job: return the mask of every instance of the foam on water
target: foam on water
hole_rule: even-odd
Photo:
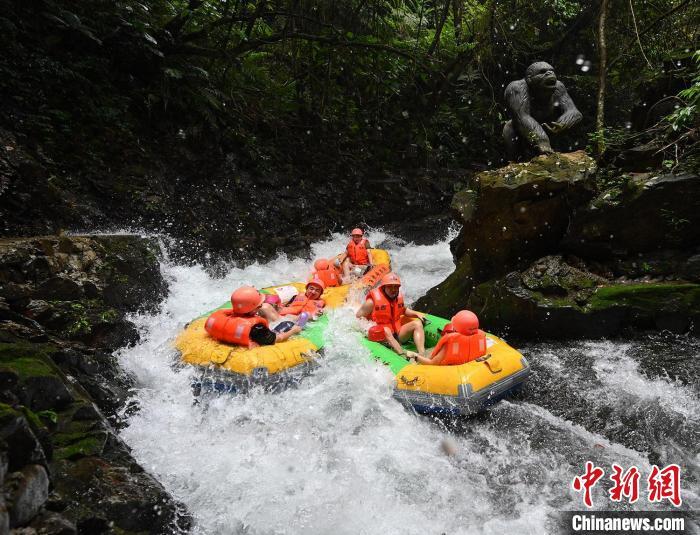
[[[392,377],[385,368],[372,362],[360,344],[351,307],[329,312],[330,337],[320,367],[296,387],[274,395],[256,390],[245,396],[221,396],[195,406],[189,384],[196,371],[176,366],[177,357],[171,343],[186,322],[225,301],[233,288],[245,284],[264,286],[304,278],[309,262],[280,257],[272,262],[231,269],[223,279],[212,279],[201,266],[182,267],[164,261],[162,268],[170,284],[170,293],[159,314],[135,316],[143,342],[118,354],[122,364],[136,379],[135,400],[141,410],[128,417],[128,427],[121,432],[137,460],[194,514],[196,533],[276,534],[281,533],[383,533],[443,533],[458,534],[545,533],[551,516],[561,509],[580,507],[580,498],[569,489],[572,477],[587,458],[642,464],[644,455],[606,439],[527,401],[501,402],[487,417],[471,421],[461,428],[415,415],[392,399]],[[454,269],[447,240],[431,246],[402,248],[403,242],[376,230],[370,237],[372,245],[389,248],[396,271],[402,276],[409,302],[440,282]],[[330,256],[343,249],[347,238],[337,235],[312,247],[313,257]],[[446,437],[454,444],[454,455],[446,456],[441,446]]]

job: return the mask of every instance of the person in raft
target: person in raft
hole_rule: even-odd
[[[279,310],[279,314],[283,316],[293,315],[298,316],[305,311],[310,318],[315,319],[323,313],[323,308],[325,304],[321,297],[325,289],[324,283],[319,278],[315,278],[307,283],[305,293],[297,295],[287,306],[283,307]]]
[[[469,310],[462,310],[453,316],[450,322],[443,329],[443,335],[429,357],[424,357],[419,355],[415,357],[418,363],[429,365],[460,365],[476,359],[486,354],[487,350],[486,335],[479,327],[479,322],[477,316]]]
[[[341,277],[336,269],[328,259],[317,259],[314,264],[314,270],[311,277],[312,281],[315,278],[321,280],[326,288],[333,287],[341,285]]]
[[[400,355],[404,356],[415,357],[417,353],[405,351],[401,345],[412,337],[420,356],[425,353],[425,335],[423,325],[425,318],[423,314],[405,307],[400,278],[395,273],[388,273],[382,278],[378,287],[368,293],[365,301],[356,313],[356,317],[370,319],[377,324],[369,329],[368,338],[373,341],[384,342]]]
[[[217,310],[210,315],[205,324],[205,331],[216,340],[245,347],[251,347],[269,345],[285,341],[293,335],[301,332],[302,326],[295,325],[285,332],[278,333],[269,329],[269,321],[260,315],[262,309],[265,302],[265,296],[261,294],[253,287],[244,286],[234,291],[231,296],[232,309]]]
[[[346,247],[345,259],[342,265],[344,278],[346,280],[350,277],[351,271],[358,267],[364,271],[372,265],[371,254],[369,250],[371,246],[368,240],[364,236],[363,230],[359,228],[354,228],[351,233],[351,240]]]

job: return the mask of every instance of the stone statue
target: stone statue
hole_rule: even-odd
[[[545,62],[535,62],[527,68],[525,78],[511,82],[505,90],[505,99],[512,119],[505,124],[503,131],[507,157],[511,161],[522,159],[528,159],[535,155],[553,152],[546,129],[550,134],[558,134],[576,125],[583,118],[570,97],[563,83],[557,80],[553,67]]]

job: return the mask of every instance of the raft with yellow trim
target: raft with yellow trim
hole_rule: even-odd
[[[284,342],[272,345],[249,348],[222,343],[210,337],[204,329],[204,323],[213,310],[190,322],[174,342],[181,355],[181,362],[202,368],[202,376],[193,386],[196,392],[201,389],[222,392],[245,392],[253,385],[260,385],[273,390],[283,388],[308,374],[315,365],[315,360],[324,345],[324,334],[329,320],[324,314],[317,321],[309,322],[302,332]],[[387,250],[371,249],[374,266],[353,284],[327,288],[322,295],[326,308],[335,308],[344,304],[349,295],[357,293],[362,296],[378,282],[381,277],[390,271],[390,258]],[[262,293],[275,294],[281,293],[290,286],[303,293],[305,288],[305,282],[296,282],[262,289]],[[226,302],[217,309],[231,308],[230,302]]]
[[[501,339],[487,332],[487,354],[466,364],[445,366],[414,364],[382,344],[363,339],[362,344],[369,349],[374,357],[388,366],[395,375],[394,398],[421,413],[446,413],[458,415],[469,415],[477,412],[519,389],[531,374],[530,366],[524,356]],[[426,313],[427,322],[424,327],[426,347],[434,347],[440,338],[441,332],[449,320]],[[416,351],[414,344],[410,342],[403,346],[406,350]]]

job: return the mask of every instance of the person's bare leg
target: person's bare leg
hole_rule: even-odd
[[[412,337],[418,352],[423,357],[425,353],[425,337],[422,322],[419,320],[414,320],[403,325],[399,332],[399,339],[401,343],[403,343]]]
[[[281,317],[280,315],[274,307],[268,303],[264,303],[261,307],[260,311],[260,315],[266,319],[270,322],[278,321]]]

